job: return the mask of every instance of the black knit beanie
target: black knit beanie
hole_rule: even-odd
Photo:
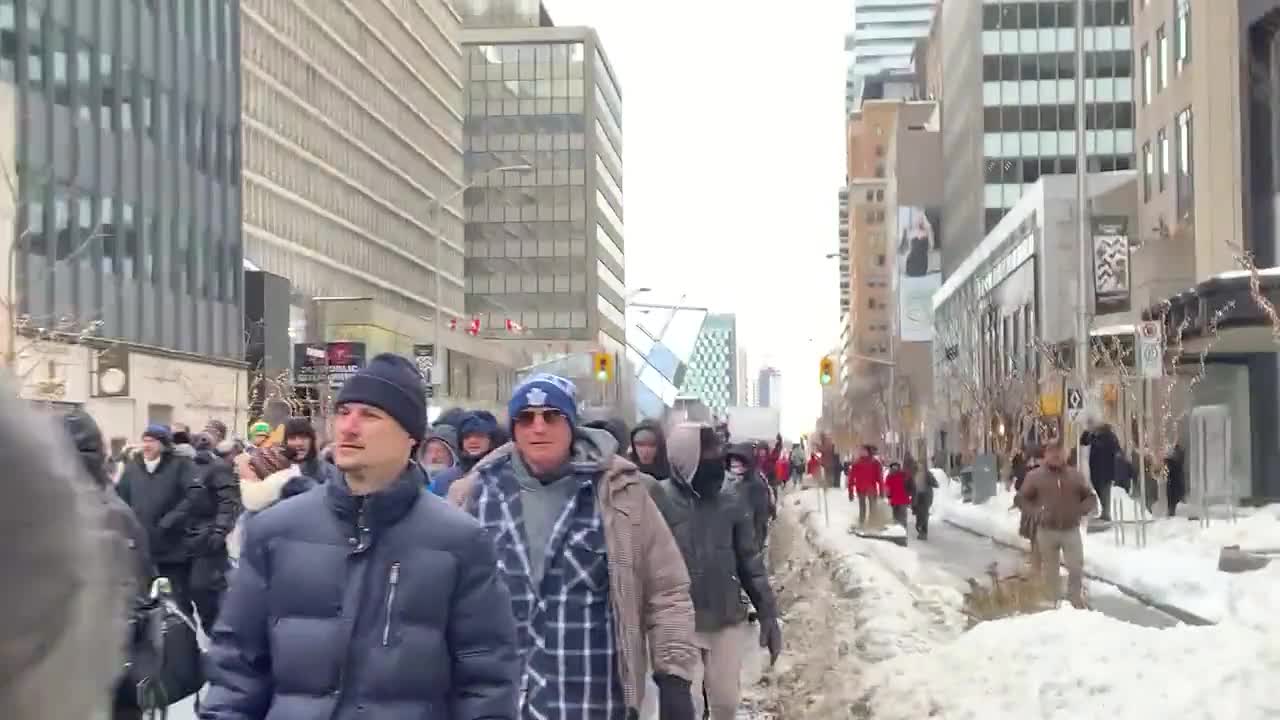
[[[339,392],[336,402],[338,406],[349,403],[360,403],[379,408],[396,420],[414,440],[420,442],[423,438],[426,426],[426,407],[424,382],[416,367],[404,357],[390,353],[382,353],[371,359],[366,367],[347,380]]]

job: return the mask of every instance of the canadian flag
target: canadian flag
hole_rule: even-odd
[[[467,330],[467,332],[473,336],[478,336],[481,328],[481,322],[479,317],[474,317],[471,321]]]
[[[451,331],[457,329],[457,318],[451,318],[449,322],[449,328]]]
[[[507,331],[513,333],[520,333],[524,331],[524,326],[518,322],[508,318],[505,322]]]

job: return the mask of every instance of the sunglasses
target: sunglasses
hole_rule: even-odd
[[[566,420],[566,416],[561,411],[553,409],[545,410],[524,410],[517,414],[516,419],[517,425],[524,427],[532,425],[535,420],[539,418],[547,425],[555,425]]]

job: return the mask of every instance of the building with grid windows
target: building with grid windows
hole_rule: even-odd
[[[708,314],[700,330],[692,352],[680,391],[682,395],[699,398],[716,416],[723,418],[727,407],[738,404],[738,357],[736,327],[736,316],[732,314]]]
[[[983,2],[943,2],[940,15],[945,32],[941,34],[942,65],[946,68],[942,107],[944,186],[948,239],[943,248],[943,273],[949,275],[1041,175],[1074,174],[1077,133],[1074,104],[1077,88],[1083,86],[1087,100],[1085,138],[1090,172],[1122,170],[1134,167],[1134,67],[1131,0],[1087,0],[1084,5],[1086,68],[1083,83],[1078,82],[1075,63],[1075,30],[1077,2],[996,0]],[[973,168],[982,168],[983,182],[977,182]]]
[[[12,226],[4,266],[16,328],[5,336],[6,354],[22,379],[21,395],[47,402],[88,406],[110,440],[135,437],[149,419],[191,412],[235,419],[234,387],[243,374],[238,364],[243,352],[238,131],[239,112],[238,3],[218,0],[183,3],[0,0],[0,91],[8,124],[0,153]],[[184,388],[182,378],[200,378]]]
[[[901,93],[885,87],[886,82],[892,83],[894,72],[912,68],[914,51],[917,42],[928,35],[938,0],[851,0],[849,21],[845,36],[846,70],[846,115],[859,108],[863,97],[881,99],[889,97],[902,97]]]
[[[298,301],[317,296],[367,297],[409,317],[463,317],[463,227],[460,192],[466,184],[462,155],[462,52],[458,39],[462,19],[445,0],[398,4],[288,0],[243,0],[245,166],[244,175],[246,258],[262,270],[288,278]],[[436,203],[443,203],[443,212],[432,213]]]
[[[758,374],[756,394],[756,405],[760,407],[768,407],[777,408],[781,407],[782,394],[781,381],[781,372],[774,367],[768,366],[761,369]]]
[[[538,341],[557,340],[591,343],[618,353],[624,351],[625,306],[622,171],[622,102],[617,83],[595,31],[589,28],[559,28],[536,23],[549,21],[542,10],[520,27],[469,27],[462,32],[467,55],[467,167],[479,182],[466,193],[467,310],[486,330],[500,335],[510,322],[520,325],[522,338]],[[493,173],[492,169],[516,166],[527,170]]]

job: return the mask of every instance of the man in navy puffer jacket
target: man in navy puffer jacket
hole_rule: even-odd
[[[498,576],[494,546],[477,521],[424,491],[425,473],[410,458],[426,427],[424,393],[418,371],[404,358],[384,353],[346,383],[337,398],[335,463],[342,473],[337,479],[263,510],[248,520],[240,559],[212,633],[209,660],[210,689],[199,714],[205,720],[309,720],[313,718],[399,720],[513,720],[516,716],[518,679],[521,673],[509,592]]]

